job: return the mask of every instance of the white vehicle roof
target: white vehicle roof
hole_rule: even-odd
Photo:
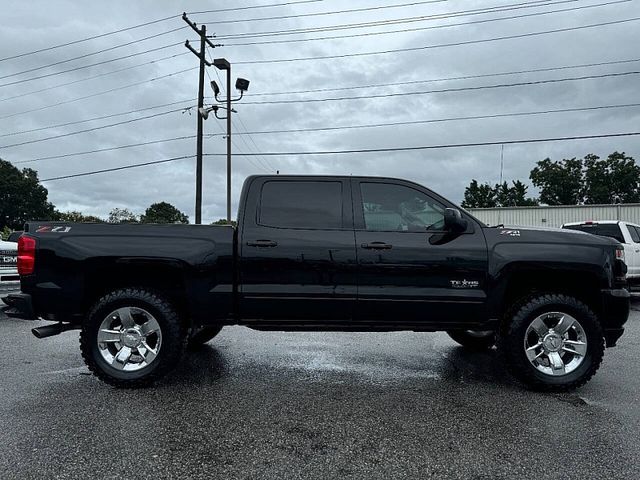
[[[13,242],[8,242],[0,240],[0,250],[13,250],[17,251],[17,243]]]
[[[564,223],[563,226],[573,226],[589,224],[625,224],[639,226],[635,223],[618,220],[587,220],[580,222],[572,222]]]

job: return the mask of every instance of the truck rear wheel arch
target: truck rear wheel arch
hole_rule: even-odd
[[[114,263],[106,265],[100,265],[93,268],[87,268],[88,275],[85,279],[85,291],[84,302],[86,311],[100,298],[113,291],[125,288],[144,288],[160,293],[171,302],[180,313],[180,317],[187,328],[191,327],[190,321],[191,317],[187,299],[184,270],[179,265],[164,263],[160,263],[152,265],[133,262],[128,263]]]

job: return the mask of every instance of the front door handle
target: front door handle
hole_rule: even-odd
[[[269,240],[263,239],[258,239],[260,240],[251,241],[247,241],[246,245],[248,246],[257,247],[275,247],[278,245],[276,241]]]
[[[370,249],[383,250],[392,249],[392,245],[384,242],[375,241],[377,242],[365,243],[361,244],[361,247],[366,249]]]

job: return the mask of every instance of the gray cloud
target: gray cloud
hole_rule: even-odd
[[[640,110],[636,108],[309,133],[234,135],[234,210],[242,182],[248,175],[277,169],[284,173],[325,173],[399,176],[417,180],[458,202],[471,178],[495,183],[499,177],[500,146],[489,147],[323,156],[247,157],[240,154],[250,152],[329,150],[457,143],[637,130]],[[250,93],[287,91],[440,78],[636,58],[640,35],[637,22],[496,42],[365,57],[270,64],[236,64],[232,74],[252,80],[245,102],[275,99],[300,99],[452,88],[637,70],[640,63],[510,76],[295,95],[255,96]],[[632,76],[510,88],[304,104],[262,105],[237,104],[236,132],[316,127],[415,120],[638,102],[637,76]],[[106,3],[38,0],[31,2],[6,1],[0,31],[0,58],[176,14],[172,20],[39,54],[0,63],[0,76],[85,54],[181,26],[180,11],[233,7],[236,3],[150,1]],[[457,42],[568,27],[640,16],[640,6],[635,2],[541,16],[399,34],[276,45],[222,47],[211,53],[235,61],[345,54]],[[127,207],[140,213],[152,202],[167,200],[193,217],[194,187],[194,159],[47,183],[51,200],[59,207],[104,216],[114,207]],[[187,52],[179,45],[153,53],[9,87],[0,87],[0,117],[122,86],[194,67],[198,61],[189,53],[151,64],[151,60]],[[0,133],[7,133],[196,98],[197,70],[141,85],[25,115],[0,120]],[[488,2],[452,0],[444,3],[332,16],[226,24],[219,21],[372,6],[371,2],[327,0],[313,4],[191,16],[196,22],[208,21],[209,30],[221,35],[379,20],[485,7]],[[195,134],[196,116],[178,112],[148,120],[44,142],[0,150],[0,157],[13,163],[45,156]],[[36,168],[43,178],[195,154],[195,139],[178,141],[19,165]],[[536,161],[548,156],[555,159],[622,150],[639,158],[640,138],[623,138],[505,146],[505,177],[526,180]],[[225,156],[210,156],[205,158],[204,220],[212,221],[225,215]],[[32,73],[46,74],[194,38],[192,30],[184,29],[155,39]],[[174,108],[168,108],[0,139],[0,146],[88,128]],[[516,12],[416,23],[409,26],[450,23],[600,3],[589,0]],[[1,101],[7,97],[139,64],[144,66],[13,100]],[[220,135],[205,139],[205,152],[223,154],[226,144]],[[339,35],[403,28],[397,25],[335,32]],[[206,133],[220,134],[225,125],[211,118],[205,122]],[[25,75],[0,80],[0,84],[29,77]],[[504,5],[516,2],[496,0],[490,5]],[[218,81],[214,68],[209,70],[210,77]]]

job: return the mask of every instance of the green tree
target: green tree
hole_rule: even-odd
[[[109,214],[107,222],[115,224],[128,223],[138,223],[139,219],[134,213],[129,210],[125,208],[113,208]]]
[[[525,184],[518,180],[512,182],[511,188],[506,181],[501,184],[496,184],[494,188],[496,202],[497,206],[505,207],[512,206],[527,206],[538,205],[537,199],[526,197],[528,188]]]
[[[211,225],[229,225],[236,226],[237,224],[238,223],[234,220],[229,221],[226,219],[219,219],[211,223]]]
[[[475,178],[465,190],[464,197],[462,204],[462,208],[485,208],[515,206],[521,206],[538,205],[538,200],[526,196],[528,187],[520,181],[512,181],[512,187],[506,181],[501,184],[496,184],[493,188],[489,183],[479,184]]]
[[[189,224],[189,217],[174,206],[166,202],[160,202],[150,205],[140,219],[141,223],[147,223],[174,224],[178,223],[185,224]]]
[[[468,187],[465,188],[464,199],[461,205],[464,208],[489,208],[497,206],[495,190],[487,183],[483,184],[479,184],[477,180],[473,179]]]
[[[77,223],[104,223],[104,220],[98,217],[89,215],[85,215],[80,212],[76,211],[60,212],[56,211],[55,215],[55,219],[61,221]]]
[[[54,206],[48,200],[48,190],[39,183],[37,171],[27,168],[20,170],[8,162],[0,159],[0,230],[6,226],[14,230],[22,229],[25,222],[31,220],[52,220],[54,213]]]
[[[616,151],[609,155],[606,160],[592,154],[588,155],[584,158],[584,194],[585,202],[589,204],[635,203],[640,201],[640,168],[632,157],[626,156],[624,152],[620,153]]]
[[[544,160],[537,162],[537,166],[530,172],[530,177],[534,186],[540,189],[539,202],[550,205],[574,205],[582,203],[583,199],[582,187],[583,173],[583,167],[582,160],[574,158],[570,159],[564,159],[560,161],[551,161],[548,157]]]

